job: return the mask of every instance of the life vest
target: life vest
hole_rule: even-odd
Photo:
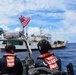
[[[59,68],[56,61],[57,61],[57,58],[55,57],[53,52],[48,52],[44,54],[43,54],[38,57],[38,59],[45,59],[43,60],[47,63],[51,70],[54,70]]]
[[[15,55],[13,54],[5,54],[6,57],[7,67],[12,67],[16,64],[14,63],[15,61]]]

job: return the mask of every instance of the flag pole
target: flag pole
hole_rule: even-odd
[[[28,41],[28,36],[27,27],[26,25],[26,38]]]
[[[28,39],[27,27],[26,25],[26,39]],[[22,30],[23,33],[23,37],[24,35],[24,28],[23,26],[23,32]]]
[[[24,39],[24,27],[21,28],[23,28],[22,33]]]

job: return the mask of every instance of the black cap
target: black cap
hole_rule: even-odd
[[[39,41],[37,45],[38,48],[41,54],[48,52],[48,50],[51,50],[52,48],[50,43],[48,43],[50,42],[45,39],[43,39]]]
[[[12,44],[8,45],[5,46],[5,51],[11,53],[11,49],[13,49],[15,52],[15,46]]]

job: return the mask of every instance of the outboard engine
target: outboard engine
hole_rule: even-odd
[[[68,75],[74,75],[74,71],[72,63],[70,63],[67,65],[67,69]]]

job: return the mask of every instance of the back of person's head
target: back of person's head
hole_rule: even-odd
[[[5,47],[5,51],[8,53],[12,53],[11,50],[15,51],[15,46],[12,44],[7,45]]]
[[[43,39],[39,41],[37,45],[38,49],[39,50],[41,54],[48,52],[48,50],[52,49],[51,44],[49,43],[50,42],[45,39]]]

